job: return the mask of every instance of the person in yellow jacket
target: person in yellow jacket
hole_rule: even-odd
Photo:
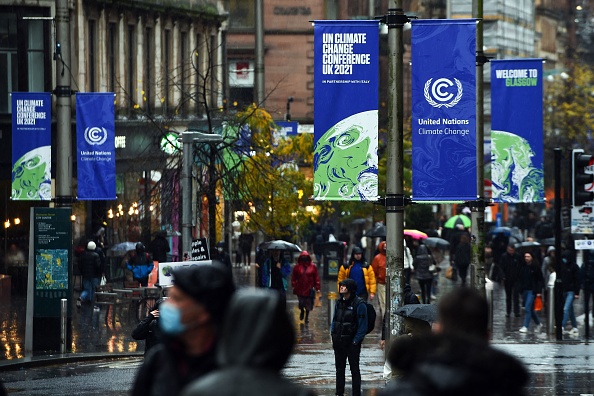
[[[354,247],[352,253],[349,263],[340,267],[337,281],[339,285],[342,280],[349,278],[354,280],[357,285],[356,295],[366,301],[374,299],[376,292],[376,278],[373,269],[363,258],[363,253],[362,249],[358,247]]]

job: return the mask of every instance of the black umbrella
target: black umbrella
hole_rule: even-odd
[[[264,250],[284,250],[288,251],[301,252],[301,248],[295,244],[282,240],[275,240],[271,241],[263,242],[259,247]]]
[[[540,245],[553,246],[555,245],[555,238],[553,237],[548,237],[550,238],[546,238],[539,240]]]
[[[396,314],[401,316],[410,318],[414,318],[425,321],[431,323],[435,322],[437,319],[437,305],[433,304],[408,304],[398,308],[395,312]]]
[[[514,246],[518,252],[518,253],[522,254],[526,252],[531,252],[538,248],[541,244],[537,242],[531,241],[527,241],[523,242],[517,243]]]
[[[446,240],[438,237],[428,237],[427,239],[423,240],[423,243],[427,246],[431,248],[435,248],[443,250],[447,250],[450,246],[450,243]]]
[[[372,229],[365,232],[364,236],[369,237],[386,237],[386,226],[382,224],[378,224]]]

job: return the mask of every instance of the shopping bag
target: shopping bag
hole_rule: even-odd
[[[535,298],[534,303],[534,311],[541,311],[543,307],[543,304],[541,295],[537,295]]]
[[[315,299],[314,304],[315,307],[322,307],[321,296],[321,291],[317,291],[315,295]]]

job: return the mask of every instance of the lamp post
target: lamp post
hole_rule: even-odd
[[[285,121],[291,121],[291,114],[290,110],[291,104],[293,101],[294,99],[291,95],[289,98],[288,96],[286,107]]]
[[[193,158],[192,154],[193,143],[215,143],[222,142],[223,138],[217,134],[212,134],[196,131],[187,131],[180,134],[180,140],[183,146],[182,182],[182,251],[189,253],[191,249],[192,235],[191,231],[192,225],[192,210],[191,206],[192,198],[192,172]]]

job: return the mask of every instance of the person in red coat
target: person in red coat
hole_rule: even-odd
[[[309,312],[313,309],[315,293],[320,291],[320,281],[316,265],[312,261],[311,257],[307,251],[302,251],[297,261],[297,265],[293,268],[292,275],[292,282],[293,292],[298,298],[300,313],[300,321],[305,319],[305,323],[308,323]]]

